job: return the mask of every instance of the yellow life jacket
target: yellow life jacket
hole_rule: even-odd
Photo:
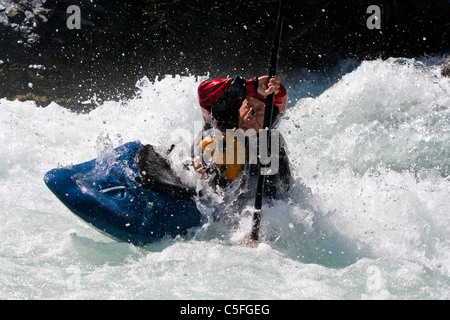
[[[227,146],[221,150],[216,144],[217,140],[221,143],[226,140],[226,133],[222,131],[222,139],[217,139],[216,137],[206,136],[201,142],[203,158],[209,164],[213,164],[218,168],[221,173],[222,177],[229,181],[233,181],[239,177],[244,167],[247,157],[245,150],[245,145],[241,140],[234,136],[234,142],[231,146]],[[195,170],[201,174],[204,179],[208,179],[208,175],[205,166],[202,162],[196,163],[194,161],[192,165]],[[227,160],[227,152],[233,152],[235,158],[231,161]],[[233,147],[233,150],[229,149]]]

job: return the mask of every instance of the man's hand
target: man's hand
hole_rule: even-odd
[[[260,242],[257,240],[255,240],[251,239],[251,234],[249,234],[245,237],[244,241],[244,245],[248,247],[255,248],[259,245]]]
[[[269,81],[268,82],[269,76],[267,75],[263,76],[258,77],[258,88],[257,93],[263,96],[267,96],[273,93],[276,94],[279,92],[280,84],[280,80],[278,75],[276,75]]]

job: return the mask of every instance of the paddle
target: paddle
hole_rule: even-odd
[[[259,239],[259,233],[261,218],[261,213],[263,193],[264,191],[265,175],[261,174],[261,161],[258,161],[257,167],[258,171],[258,178],[253,219],[252,231],[250,236],[251,242],[257,242]],[[280,0],[277,20],[276,24],[275,33],[272,44],[271,55],[269,69],[269,81],[276,75],[276,71],[281,33],[283,21],[283,15],[284,1]],[[263,130],[267,130],[266,137],[268,140],[267,146],[270,151],[269,143],[270,139],[269,140],[273,113],[273,102],[274,94],[271,94],[266,97]]]

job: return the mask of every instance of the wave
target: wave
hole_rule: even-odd
[[[146,285],[164,289],[164,297],[195,297],[195,293],[188,291],[178,294],[163,286],[165,275],[170,274],[174,281],[182,280],[181,267],[201,278],[193,287],[215,297],[231,297],[233,293],[226,290],[218,296],[213,269],[230,268],[227,279],[233,283],[243,281],[240,272],[250,272],[250,263],[261,263],[261,270],[254,270],[252,283],[285,290],[287,298],[299,298],[290,288],[294,285],[304,297],[353,298],[387,297],[448,298],[450,268],[448,195],[450,191],[449,165],[450,81],[440,75],[439,64],[425,60],[393,59],[364,61],[335,77],[328,75],[329,82],[309,97],[301,93],[310,82],[286,79],[291,97],[287,113],[280,127],[288,146],[294,179],[289,198],[263,207],[261,234],[263,243],[257,250],[245,249],[238,245],[250,226],[249,216],[236,215],[234,227],[228,231],[217,223],[208,223],[188,238],[171,240],[139,249],[127,244],[114,243],[71,215],[46,188],[42,180],[44,173],[53,167],[85,161],[97,157],[96,140],[107,135],[114,147],[134,139],[164,148],[174,143],[189,146],[196,133],[195,125],[202,122],[195,89],[203,78],[175,76],[152,80],[143,77],[137,84],[139,94],[132,100],[107,101],[88,113],[74,113],[54,103],[43,109],[30,102],[0,100],[1,118],[0,210],[2,219],[0,259],[10,266],[20,266],[22,274],[35,274],[36,264],[45,263],[56,274],[64,273],[65,268],[81,263],[84,284],[98,286],[99,292],[78,292],[78,297],[102,297],[106,296],[127,297],[124,290],[97,283],[98,269],[115,278],[118,283],[135,282],[141,297],[154,297],[138,282],[124,276],[152,265],[154,277],[141,279]],[[5,286],[23,297],[49,297],[44,291],[32,293],[15,286],[11,279],[18,279],[19,275],[5,267],[0,276]],[[64,281],[51,282],[55,296],[70,296]],[[249,264],[240,268],[220,256],[233,256],[249,258]],[[383,276],[376,292],[365,281],[376,273]],[[244,281],[247,289],[241,288],[244,297],[255,297],[251,284]],[[279,284],[267,283],[268,273],[279,275]],[[49,279],[43,272],[36,279],[36,285]],[[180,158],[187,155],[185,148],[176,150]],[[261,297],[271,297],[267,289],[261,288]],[[307,273],[308,279],[299,275],[299,269]],[[300,278],[285,279],[289,273]],[[0,296],[5,297],[6,291],[0,290]],[[309,280],[313,287],[304,286]],[[200,264],[205,270],[200,275]],[[197,253],[189,257],[188,251]]]

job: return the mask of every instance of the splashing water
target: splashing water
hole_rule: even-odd
[[[164,150],[175,142],[179,147],[174,151],[179,159],[184,159],[201,120],[196,94],[199,81],[194,77],[167,77],[154,83],[145,78],[138,83],[139,95],[131,101],[107,102],[87,114],[75,114],[53,103],[46,108],[38,108],[34,103],[0,100],[1,116],[0,183],[1,245],[0,252],[0,299],[309,299],[450,299],[450,219],[448,201],[450,190],[450,114],[450,80],[439,76],[439,64],[405,59],[390,59],[386,61],[365,61],[314,97],[301,98],[289,108],[280,128],[288,145],[294,182],[288,199],[263,208],[261,232],[262,242],[256,249],[240,245],[243,235],[250,230],[251,216],[236,214],[234,228],[228,229],[212,221],[197,229],[190,238],[168,239],[143,247],[113,241],[80,220],[61,204],[46,187],[42,179],[45,172],[59,165],[75,164],[98,157],[106,159],[111,148],[132,140],[150,143]],[[288,79],[291,98],[302,92],[304,83]],[[209,208],[199,202],[199,207],[206,216]]]

